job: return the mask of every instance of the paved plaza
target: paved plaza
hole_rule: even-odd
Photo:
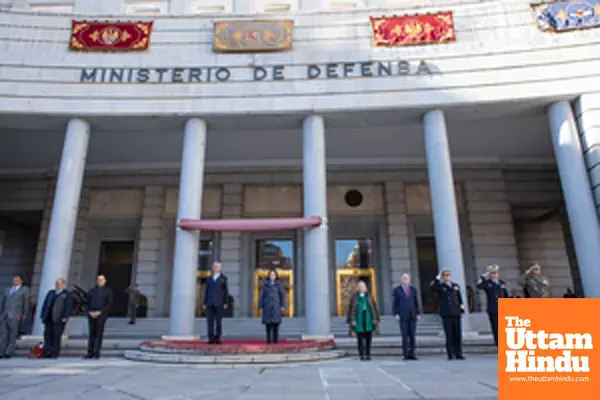
[[[367,363],[350,358],[314,364],[247,366],[197,366],[136,363],[120,359],[83,360],[72,358],[64,358],[56,361],[18,359],[0,360],[0,387],[2,400],[69,400],[74,399],[97,400],[184,400],[188,399],[233,400],[322,400],[360,400],[379,399],[384,400],[425,399],[487,400],[497,399],[497,357],[493,355],[472,355],[465,361],[447,361],[445,357],[433,356],[423,357],[417,362],[406,362],[393,357],[382,357]]]

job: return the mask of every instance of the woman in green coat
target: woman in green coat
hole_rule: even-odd
[[[361,360],[370,360],[371,356],[370,352],[373,333],[379,334],[380,317],[376,302],[367,290],[365,281],[359,281],[357,287],[357,293],[351,298],[347,319],[351,335],[356,335],[359,355]]]

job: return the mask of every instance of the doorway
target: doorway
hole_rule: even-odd
[[[285,296],[284,316],[293,318],[295,305],[294,274],[296,259],[295,242],[292,237],[286,236],[287,237],[257,238],[253,239],[253,251],[252,298],[252,312],[255,317],[258,317],[258,304],[262,287],[268,276],[270,270],[275,269],[284,288]]]
[[[417,256],[417,261],[419,276],[422,311],[424,313],[437,313],[439,309],[439,301],[438,297],[430,288],[430,282],[434,280],[438,273],[438,266],[435,239],[435,237],[423,236],[416,238]]]
[[[336,301],[337,315],[342,316],[346,315],[352,296],[356,293],[357,287],[357,283],[362,280],[367,284],[368,289],[375,299],[377,299],[377,279],[374,259],[375,255],[374,246],[374,240],[370,238],[343,239],[337,238],[334,242],[335,265]]]
[[[125,290],[131,285],[134,252],[135,246],[135,241],[103,241],[100,245],[100,256],[98,268],[98,274],[104,275],[107,281],[106,286],[112,290],[113,294],[113,302],[108,314],[109,316],[120,317],[125,317],[127,313],[128,303],[128,296]]]

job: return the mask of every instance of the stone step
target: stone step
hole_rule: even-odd
[[[496,349],[491,335],[483,335],[466,333],[463,339],[464,353],[495,353]],[[140,342],[144,340],[154,340],[151,338],[134,339],[125,338],[117,339],[106,339],[103,343],[103,356],[122,356],[126,350],[138,350]],[[373,355],[390,356],[398,356],[402,355],[401,337],[396,336],[378,337],[373,338],[372,351]],[[445,338],[438,336],[417,336],[417,354],[445,354]],[[84,355],[87,347],[87,340],[83,339],[70,338],[63,341],[63,349],[60,355],[67,356],[75,356],[80,357]],[[351,355],[357,355],[356,340],[349,337],[335,338],[337,347]],[[30,349],[39,341],[33,338],[23,338],[18,341],[16,356],[26,356]]]

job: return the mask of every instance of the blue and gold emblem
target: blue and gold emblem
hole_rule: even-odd
[[[585,1],[578,1],[538,4],[531,5],[539,30],[546,32],[562,32],[580,29],[592,28],[600,26],[600,0],[589,0]]]
[[[227,53],[228,52],[269,52],[287,50],[292,48],[292,38],[294,22],[291,20],[255,20],[253,21],[226,21],[216,22],[214,26],[214,39],[213,48],[215,52]]]

